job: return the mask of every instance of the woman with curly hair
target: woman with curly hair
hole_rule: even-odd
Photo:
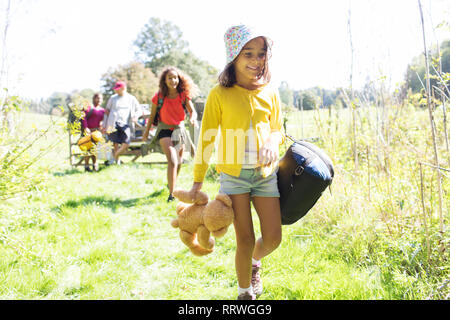
[[[196,124],[197,114],[191,101],[198,89],[189,76],[185,74],[180,70],[174,67],[167,67],[162,72],[159,78],[159,90],[152,99],[152,110],[143,137],[143,141],[147,141],[150,129],[156,117],[158,124],[154,139],[159,143],[167,159],[168,163],[167,175],[169,192],[168,202],[174,200],[172,193],[175,187],[178,174],[180,170],[185,146],[186,135],[186,131],[184,127],[185,113],[184,107],[188,111],[190,122],[194,127]]]

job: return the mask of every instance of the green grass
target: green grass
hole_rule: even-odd
[[[171,227],[170,222],[175,216],[176,203],[167,203],[166,166],[159,164],[131,163],[103,168],[99,173],[88,173],[69,167],[67,138],[56,132],[48,141],[61,140],[36,166],[36,170],[43,173],[45,179],[42,186],[24,198],[13,199],[0,203],[0,299],[236,299],[237,285],[234,266],[235,239],[233,227],[223,238],[217,239],[214,253],[203,257],[193,256],[178,238],[178,230]],[[426,255],[424,236],[416,190],[417,180],[401,179],[404,165],[391,158],[392,175],[389,185],[384,174],[374,168],[371,201],[367,200],[366,176],[353,177],[347,142],[341,136],[317,142],[328,151],[336,165],[336,176],[331,193],[327,190],[311,212],[297,223],[283,227],[283,240],[279,248],[263,261],[264,292],[260,299],[321,299],[344,300],[426,299],[434,293],[433,298],[445,298],[448,289],[437,290],[449,276],[448,253],[439,256],[434,249],[429,261]],[[182,166],[178,187],[188,189],[192,183],[192,164]],[[203,188],[212,198],[220,187],[215,179],[207,178]],[[314,117],[310,111],[308,133],[319,138],[321,134],[311,130]],[[294,117],[288,127],[291,133],[298,127]],[[436,232],[437,218],[432,214],[431,226]],[[259,237],[259,222],[254,212],[255,229]],[[436,208],[435,198],[426,205]],[[46,116],[32,116],[39,119],[45,124]],[[152,161],[157,155],[150,155],[143,160]],[[448,181],[443,185],[448,190]],[[432,238],[434,245],[439,240]]]

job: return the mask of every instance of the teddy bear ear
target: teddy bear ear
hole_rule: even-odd
[[[227,195],[222,193],[218,193],[220,194],[217,194],[215,199],[220,201],[222,202],[228,207],[232,208],[232,202],[231,198]]]

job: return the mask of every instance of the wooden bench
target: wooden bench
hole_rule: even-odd
[[[132,133],[131,143],[129,147],[122,156],[132,156],[131,162],[134,162],[141,158],[153,153],[163,153],[158,143],[150,149],[147,142],[142,142],[142,136],[145,129],[145,120],[149,115],[148,105],[141,105],[144,109],[143,114],[135,125],[134,131]],[[80,134],[76,135],[71,134],[70,130],[68,131],[69,138],[70,162],[71,167],[84,166],[84,158],[86,154],[81,151],[78,147],[77,142],[80,138]],[[204,107],[204,101],[196,102],[194,104],[198,116],[197,120],[200,125]],[[187,128],[194,146],[197,142],[195,139],[194,128],[188,127]],[[191,157],[193,157],[195,150],[193,145],[186,147]],[[148,142],[153,138],[151,130]],[[99,164],[103,162],[102,159],[99,159]],[[159,162],[156,163],[166,163],[167,161]]]

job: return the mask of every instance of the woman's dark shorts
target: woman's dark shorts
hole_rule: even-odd
[[[169,137],[170,139],[172,136],[173,130],[167,129],[161,129],[159,133],[157,139],[158,141],[163,138]]]

